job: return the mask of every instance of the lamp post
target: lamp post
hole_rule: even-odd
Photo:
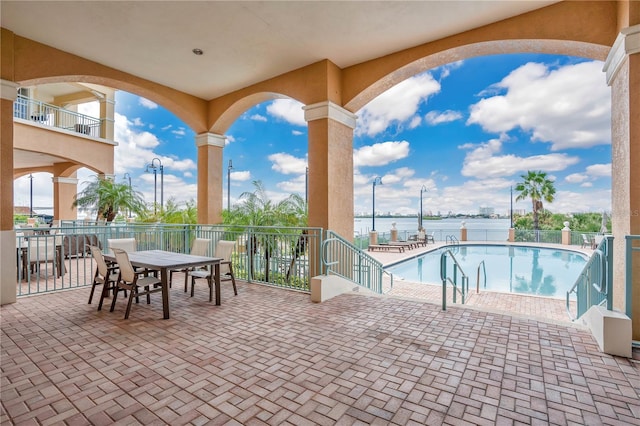
[[[510,228],[513,228],[513,190],[511,185],[510,190]]]
[[[30,218],[34,217],[33,216],[33,178],[32,174],[29,175],[30,183]]]
[[[228,166],[227,187],[228,185],[227,196],[227,209],[229,213],[230,211],[230,179],[231,171],[233,168],[232,161],[233,160],[229,159]]]
[[[128,185],[130,194],[130,196],[132,192],[132,188],[131,177],[129,173],[125,173],[124,176],[125,179],[128,179]],[[129,207],[128,212],[128,217],[130,218],[132,217],[131,210]]]
[[[154,158],[151,163],[146,166],[146,172],[149,172],[152,168],[154,175],[154,215],[157,214],[157,171],[159,167],[161,177],[161,211],[163,207],[163,166],[159,158]],[[158,163],[158,166],[155,165],[156,159]]]
[[[376,176],[373,181],[372,202],[372,231],[375,231],[375,190],[376,184],[382,184],[382,178],[378,176]]]
[[[306,167],[305,178],[305,210],[308,211],[308,183],[309,169],[310,168]]]
[[[422,229],[423,227],[423,193],[428,191],[425,185],[423,185],[420,190],[420,211],[419,224],[419,228]]]

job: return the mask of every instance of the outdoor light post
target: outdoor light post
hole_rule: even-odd
[[[305,178],[305,210],[308,211],[308,183],[309,169],[310,168],[306,167]]]
[[[34,217],[33,216],[33,178],[32,174],[29,175],[30,183],[30,218]]]
[[[428,191],[425,185],[423,185],[420,191],[420,211],[419,224],[419,228],[422,229],[423,227],[423,193]]]
[[[154,177],[154,215],[157,214],[157,171],[159,167],[161,177],[161,211],[163,207],[163,166],[161,160],[158,158],[154,158],[151,163],[146,166],[146,173],[153,169]],[[156,159],[158,163],[158,166],[155,165]]]
[[[125,179],[128,179],[128,185],[130,194],[130,196],[132,192],[132,188],[131,177],[129,173],[125,173],[124,176]],[[127,209],[129,210],[128,215],[129,218],[132,218],[131,209]]]
[[[375,230],[375,190],[376,184],[382,184],[382,178],[378,176],[376,176],[373,181],[372,202],[372,232],[376,231]]]
[[[227,196],[227,209],[230,213],[230,205],[231,207],[230,200],[230,179],[231,171],[233,168],[231,159],[229,159],[228,166],[227,187],[228,185]]]

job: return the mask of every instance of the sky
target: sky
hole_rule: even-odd
[[[545,208],[555,213],[611,211],[611,89],[606,85],[602,62],[573,57],[537,54],[510,54],[478,57],[449,64],[411,77],[383,93],[359,110],[354,136],[354,213],[371,213],[373,180],[381,176],[382,184],[376,186],[376,213],[418,214],[420,207],[420,194],[423,187],[423,214],[477,214],[480,207],[493,207],[497,214],[509,214],[510,188],[522,181],[521,176],[531,170],[545,171],[557,190],[554,203],[545,203]],[[227,205],[227,166],[232,160],[230,200],[233,205],[244,191],[254,191],[253,181],[262,181],[271,200],[279,200],[293,192],[305,197],[305,173],[307,165],[307,128],[301,104],[293,99],[280,99],[256,105],[240,116],[228,130],[223,163],[223,207]],[[132,184],[152,204],[154,197],[154,175],[144,169],[156,157],[164,167],[164,199],[184,203],[197,198],[197,154],[194,132],[161,105],[120,90],[116,95],[115,139],[119,144],[115,151],[116,180],[125,182],[125,172],[131,176]],[[51,174],[37,173],[34,177],[34,206],[52,206]],[[14,183],[16,205],[29,205],[29,178],[24,176]],[[93,173],[85,168],[78,172],[80,190]],[[98,117],[96,104],[85,104],[79,111]],[[530,200],[514,202],[514,209],[532,210]],[[156,197],[160,200],[160,175]]]

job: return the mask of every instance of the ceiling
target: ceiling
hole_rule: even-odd
[[[342,68],[546,6],[557,1],[246,1],[15,1],[1,0],[0,5],[1,26],[19,35],[190,94],[208,100],[300,67],[328,58]],[[198,57],[191,51],[195,48],[203,49],[204,54]]]

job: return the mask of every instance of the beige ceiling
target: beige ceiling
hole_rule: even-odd
[[[207,100],[294,69],[328,58],[340,67],[345,67],[526,12],[556,2],[552,1],[240,1],[14,1],[1,0],[0,5],[1,25],[17,34],[188,93]],[[193,48],[201,48],[205,55],[197,56],[191,52]]]

